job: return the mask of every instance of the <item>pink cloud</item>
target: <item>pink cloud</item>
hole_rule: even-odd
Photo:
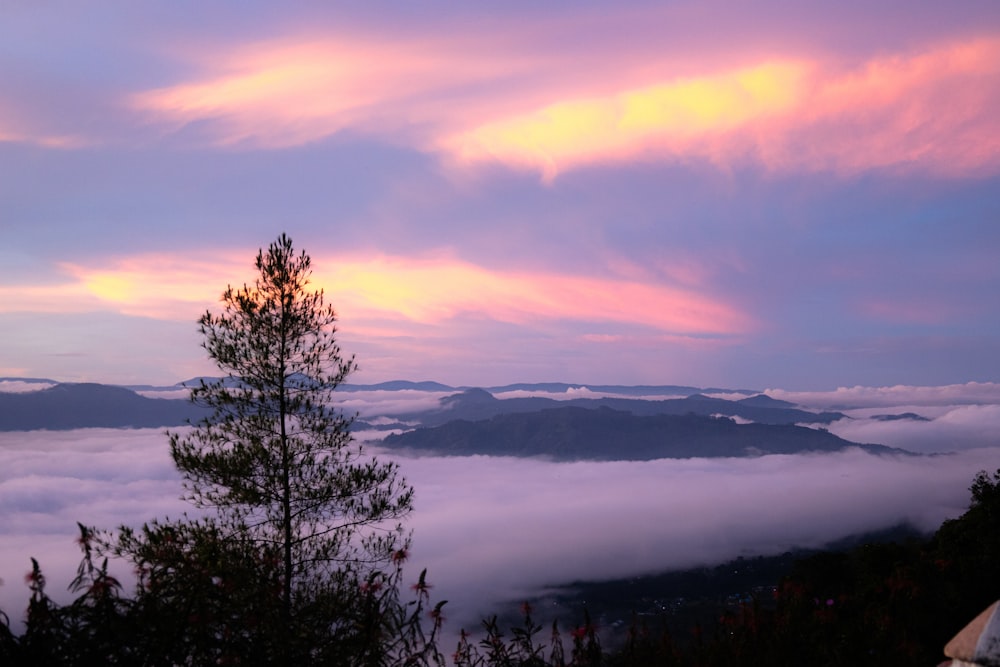
[[[671,334],[734,334],[754,327],[752,319],[736,307],[705,294],[656,283],[541,272],[506,272],[493,270],[448,257],[421,259],[380,256],[314,257],[314,286],[323,288],[338,310],[361,322],[359,331],[374,334],[400,335],[418,325],[433,325],[463,317],[480,317],[518,325],[556,320],[620,323],[645,326]],[[127,315],[188,321],[215,304],[227,284],[239,285],[255,277],[242,254],[207,257],[151,254],[122,258],[101,267],[64,264],[68,280],[59,285],[0,288],[5,311],[58,312],[113,310]]]
[[[337,12],[289,14],[269,28],[269,39],[246,40],[220,30],[211,40],[150,29],[135,41],[143,57],[164,58],[164,72],[177,65],[175,79],[122,93],[116,102],[131,116],[115,118],[117,142],[123,125],[139,121],[140,132],[168,132],[194,125],[199,139],[213,145],[281,148],[313,142],[348,129],[433,152],[459,167],[492,162],[537,171],[547,178],[584,165],[656,160],[699,160],[727,168],[751,162],[776,170],[831,170],[848,173],[875,167],[907,167],[959,175],[995,169],[1000,161],[1000,123],[993,112],[1000,101],[1000,37],[985,30],[962,36],[950,20],[930,27],[907,20],[891,27],[876,47],[893,51],[859,53],[856,24],[861,17],[849,9],[776,18],[747,35],[746,25],[757,11],[709,3],[693,7],[648,7],[606,10],[502,12],[483,22],[452,20],[413,23],[330,20]],[[100,140],[91,124],[65,131],[87,114],[38,113],[52,91],[21,95],[0,103],[0,140],[69,147]]]
[[[792,109],[799,104],[807,66],[800,62],[776,60],[725,71],[658,82],[612,94],[555,101],[539,109],[509,118],[499,119],[461,132],[444,140],[441,148],[461,163],[495,159],[517,166],[540,169],[548,180],[562,170],[586,163],[648,159],[659,154],[678,155],[711,152],[713,137]]]
[[[327,261],[323,265],[332,267],[316,277],[333,294],[342,295],[342,309],[363,312],[381,312],[417,322],[431,323],[471,314],[516,324],[557,319],[638,324],[667,331],[689,333],[733,333],[752,327],[752,319],[734,307],[708,296],[663,285],[541,272],[499,272],[449,258],[425,260],[378,257]]]
[[[659,54],[650,61],[633,52],[607,53],[608,64],[581,72],[572,59],[509,39],[403,38],[396,34],[358,37],[314,33],[221,49],[214,47],[194,51],[195,74],[182,82],[132,95],[130,106],[171,127],[209,120],[211,142],[278,147],[306,144],[348,128],[376,134],[438,153],[459,167],[494,162],[541,172],[546,179],[582,165],[657,160],[704,160],[726,169],[749,162],[773,170],[829,170],[845,173],[880,167],[916,168],[955,176],[995,169],[1000,162],[1000,122],[993,111],[1000,103],[1000,37],[961,39],[850,63],[800,50],[761,56],[732,54],[723,59],[717,46],[682,67],[678,54]]]
[[[583,90],[574,97],[554,100],[543,106],[462,130],[444,139],[440,147],[460,164],[498,161],[509,165],[537,170],[550,180],[562,171],[587,164],[657,159],[705,159],[724,168],[755,162],[774,170],[831,170],[848,173],[876,167],[913,167],[950,175],[995,169],[1000,160],[1000,123],[994,111],[1000,101],[1000,38],[987,38],[932,47],[920,51],[870,60],[856,68],[803,57],[773,58],[684,77],[668,78],[609,94],[589,95]]]
[[[42,284],[0,285],[0,313],[21,312],[44,313],[75,313],[111,310],[129,315],[162,319],[191,319],[192,315],[215,303],[228,282],[238,283],[240,278],[247,275],[246,259],[250,254],[220,253],[209,256],[188,255],[183,257],[152,253],[115,259],[106,265],[94,266],[66,262],[59,264],[60,274]]]

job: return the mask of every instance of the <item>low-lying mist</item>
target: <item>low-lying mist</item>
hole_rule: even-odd
[[[532,595],[549,585],[619,577],[723,561],[739,555],[776,553],[798,546],[819,546],[838,537],[908,521],[927,532],[962,512],[968,503],[968,487],[977,470],[1000,468],[1000,448],[979,448],[937,457],[875,457],[856,450],[824,455],[766,456],[760,458],[558,463],[527,459],[483,457],[407,457],[381,452],[397,461],[418,493],[410,525],[415,534],[408,579],[427,566],[435,599],[448,599],[449,625],[476,628],[482,614]],[[86,429],[60,432],[41,431],[0,433],[0,607],[19,623],[29,595],[23,579],[33,555],[41,561],[52,596],[63,601],[79,558],[74,542],[77,521],[106,529],[192,510],[180,498],[182,485],[169,457],[166,437],[161,430]],[[116,572],[127,577],[128,564],[118,564]]]
[[[609,579],[722,562],[739,556],[781,553],[796,547],[819,547],[837,538],[907,522],[924,531],[934,531],[944,519],[960,515],[968,505],[968,486],[977,471],[1000,466],[1000,449],[977,449],[940,457],[876,457],[857,450],[821,455],[767,456],[758,458],[556,463],[523,459],[481,457],[398,459],[418,492],[414,518],[414,564],[427,566],[440,598],[449,600],[450,613],[468,626],[486,603],[515,602],[538,593],[545,586],[583,580]]]

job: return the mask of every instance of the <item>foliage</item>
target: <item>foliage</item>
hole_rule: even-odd
[[[332,392],[356,366],[352,358],[344,359],[335,340],[335,311],[324,303],[323,291],[308,291],[312,262],[304,252],[296,256],[289,238],[283,235],[255,260],[259,275],[253,287],[227,288],[223,295],[224,311],[217,316],[207,311],[199,321],[206,351],[227,377],[203,382],[192,390],[192,400],[215,411],[189,434],[170,434],[171,453],[196,506],[213,508],[228,529],[267,548],[279,546],[281,594],[286,616],[310,599],[327,579],[340,579],[346,567],[363,580],[372,567],[383,566],[401,545],[399,520],[412,509],[412,489],[399,477],[396,465],[364,458],[360,445],[352,442],[348,419],[332,407]]]
[[[557,621],[553,621],[547,645],[536,638],[544,628],[533,619],[533,607],[526,602],[521,605],[522,625],[511,627],[511,636],[507,640],[495,616],[482,621],[486,636],[476,644],[466,632],[462,632],[452,659],[455,667],[598,667],[604,658],[598,637],[597,628],[585,611],[583,623],[570,631],[572,645],[568,663]]]
[[[306,253],[295,254],[291,240],[285,234],[256,256],[257,279],[253,285],[224,290],[222,314],[205,313],[199,321],[206,351],[226,377],[202,382],[190,392],[193,401],[214,411],[190,432],[170,434],[170,451],[184,478],[190,501],[216,512],[210,525],[201,526],[211,534],[210,544],[234,544],[240,562],[257,552],[257,563],[277,561],[266,573],[268,590],[277,585],[278,612],[283,640],[292,642],[314,636],[321,626],[333,637],[341,636],[342,624],[336,610],[347,608],[359,583],[389,564],[393,553],[406,548],[400,520],[411,510],[413,491],[398,474],[397,465],[365,458],[361,446],[351,440],[349,420],[333,407],[332,392],[356,366],[353,358],[343,358],[335,337],[336,312],[324,302],[323,291],[308,291],[312,262]]]

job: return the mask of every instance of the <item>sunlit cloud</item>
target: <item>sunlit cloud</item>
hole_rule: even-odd
[[[463,133],[445,143],[445,148],[463,162],[496,159],[514,165],[540,169],[549,180],[566,168],[586,163],[629,160],[659,153],[676,154],[704,152],[704,140],[711,135],[730,131],[790,109],[801,103],[807,66],[793,61],[775,61],[727,72],[657,84],[607,97],[561,101],[525,115],[490,123]]]
[[[639,161],[700,160],[728,169],[743,164],[759,164],[770,170],[830,170],[849,173],[876,167],[913,167],[951,175],[996,168],[1000,161],[1000,122],[993,111],[1000,102],[1000,38],[966,39],[845,63],[824,54],[779,51],[767,57],[712,52],[703,71],[677,70],[678,53],[661,63],[640,61],[630,51],[606,56],[628,86],[610,91],[606,67],[589,75],[543,49],[518,47],[493,38],[476,42],[440,36],[421,40],[372,34],[364,38],[318,33],[234,46],[204,48],[185,57],[195,62],[194,74],[175,84],[135,93],[127,105],[171,129],[197,124],[214,144],[278,148],[305,144],[350,129],[406,142],[421,150],[437,152],[459,167],[492,162],[540,172],[547,181],[578,166]],[[651,72],[644,83],[636,79],[639,72]]]
[[[313,275],[314,287],[323,288],[338,310],[355,318],[433,324],[460,317],[482,317],[513,324],[559,320],[624,323],[672,333],[725,335],[742,332],[754,326],[752,319],[737,308],[708,296],[664,285],[543,272],[500,272],[450,258],[422,259],[383,256],[371,258],[316,258],[315,265],[327,267]],[[63,268],[73,281],[59,285],[21,289],[3,288],[11,297],[4,309],[60,312],[68,308],[106,308],[130,315],[166,319],[190,319],[207,307],[213,307],[227,284],[242,285],[242,280],[252,280],[242,259],[182,257],[152,254],[122,259],[110,266],[95,268],[66,263]]]
[[[519,323],[542,319],[567,319],[602,322],[628,322],[676,332],[735,333],[751,326],[750,318],[733,307],[698,294],[666,286],[541,272],[498,272],[455,260],[417,260],[385,258],[360,262],[330,262],[335,268],[324,276],[330,291],[342,294],[345,305],[353,304],[360,308],[388,311],[418,322],[434,322],[468,313],[478,313],[503,322]]]
[[[776,170],[807,169],[852,172],[874,167],[911,166],[942,173],[962,173],[996,166],[1000,160],[1000,122],[994,112],[1000,98],[1000,39],[984,39],[867,61],[861,67],[845,67],[802,58],[777,59],[691,77],[673,79],[608,95],[561,100],[522,114],[498,119],[452,135],[441,146],[460,163],[498,162],[540,171],[549,181],[562,171],[589,164],[654,159],[703,159],[727,168],[751,161]]]
[[[228,260],[223,256],[200,259],[189,256],[182,258],[150,253],[135,257],[117,260],[110,266],[93,267],[65,262],[59,265],[59,274],[42,285],[0,285],[0,313],[26,312],[39,313],[75,313],[113,310],[127,315],[165,319],[191,319],[193,315],[216,301],[227,283],[244,273],[245,258]]]

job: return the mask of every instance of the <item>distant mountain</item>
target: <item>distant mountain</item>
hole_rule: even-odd
[[[931,420],[918,414],[910,412],[898,414],[884,414],[872,415],[869,419],[880,421],[896,421],[905,420],[927,422],[931,421]]]
[[[93,427],[128,428],[149,428],[184,425],[189,419],[194,421],[208,414],[205,409],[197,407],[186,400],[145,398],[126,388],[90,383],[64,383],[45,389],[24,393],[0,393],[0,431],[33,430],[37,429],[60,430]]]
[[[754,407],[775,408],[795,408],[796,404],[786,401],[775,399],[764,394],[757,394],[744,399],[741,399],[737,402],[742,405]]]
[[[702,388],[679,385],[614,385],[554,382],[542,383],[517,383],[485,387],[484,390],[492,394],[498,394],[516,392],[535,392],[570,395],[574,392],[589,392],[599,394],[614,394],[624,397],[688,396],[699,393],[741,394],[750,397],[759,394],[758,391],[746,389]],[[339,385],[338,390],[347,392],[362,391],[397,391],[406,390],[436,392],[460,392],[475,388],[467,386],[455,386],[433,381],[419,381],[395,380],[371,384],[345,383]],[[189,379],[171,386],[151,385],[126,385],[130,389],[147,391],[166,390],[197,386],[201,380],[208,382],[216,381],[220,378],[204,376]],[[7,379],[25,381],[22,377]],[[787,403],[788,408],[794,404]]]
[[[642,416],[605,407],[590,410],[572,405],[532,412],[503,414],[479,421],[457,420],[438,426],[388,436],[382,442],[385,447],[446,455],[491,455],[529,457],[540,456],[563,460],[650,460],[664,458],[727,457],[838,451],[853,447],[860,447],[873,453],[900,453],[904,451],[877,445],[861,445],[844,440],[826,431],[787,424],[738,424],[731,419],[692,414],[677,415],[665,414]]]
[[[846,417],[840,412],[815,413],[793,407],[793,404],[760,395],[735,401],[713,398],[697,393],[685,398],[658,400],[610,397],[557,400],[543,397],[529,397],[498,399],[485,389],[471,389],[442,399],[439,408],[405,415],[406,419],[419,421],[422,426],[439,426],[455,420],[478,421],[504,414],[525,413],[560,407],[576,407],[590,409],[605,407],[639,416],[692,414],[705,416],[722,415],[767,424],[799,424],[804,423],[827,424]],[[404,415],[392,415],[401,419]]]
[[[411,428],[414,423],[425,427],[440,426],[455,420],[480,421],[506,414],[530,413],[552,408],[573,407],[591,410],[606,408],[639,416],[668,415],[722,415],[765,424],[829,423],[845,416],[840,413],[815,413],[799,409],[790,403],[756,395],[733,401],[713,398],[697,392],[684,398],[656,400],[639,398],[648,395],[662,395],[691,388],[671,385],[634,387],[592,385],[590,391],[625,393],[634,389],[635,397],[570,398],[562,400],[544,397],[525,397],[498,399],[488,390],[472,388],[442,398],[437,408],[398,414],[382,414],[370,423],[362,419],[357,421],[357,428],[391,429]],[[180,398],[149,398],[150,393],[170,390],[175,397],[178,389],[199,385],[199,381],[214,382],[219,378],[194,378],[169,387],[146,385],[123,387],[86,383],[66,383],[26,393],[0,393],[0,430],[65,429],[92,427],[154,427],[179,425],[206,416],[207,412]],[[342,384],[341,391],[418,391],[445,393],[457,391],[450,386],[435,382],[394,381],[368,385]],[[564,392],[580,385],[560,383],[506,385],[493,391],[537,391]],[[53,381],[35,379],[7,378],[12,382],[45,384]],[[136,391],[147,392],[147,397],[139,396]],[[225,380],[226,384],[234,385],[237,381]]]
[[[411,382],[413,381],[388,381],[386,382],[371,384],[361,384],[345,383],[338,386],[338,391],[391,391],[410,390],[436,392],[441,392],[456,391],[455,387],[431,381]]]
[[[13,382],[29,384],[58,384],[54,380],[39,378],[6,377],[0,377],[0,382]]]
[[[518,383],[500,386],[487,387],[486,390],[493,394],[521,391],[530,391],[562,394],[574,391],[585,390],[596,393],[612,393],[624,396],[662,396],[666,395],[683,396],[707,390],[694,387],[671,385],[638,385],[632,386],[616,385],[572,384],[568,383],[550,382],[552,383]],[[744,390],[726,390],[735,393],[757,393]]]

